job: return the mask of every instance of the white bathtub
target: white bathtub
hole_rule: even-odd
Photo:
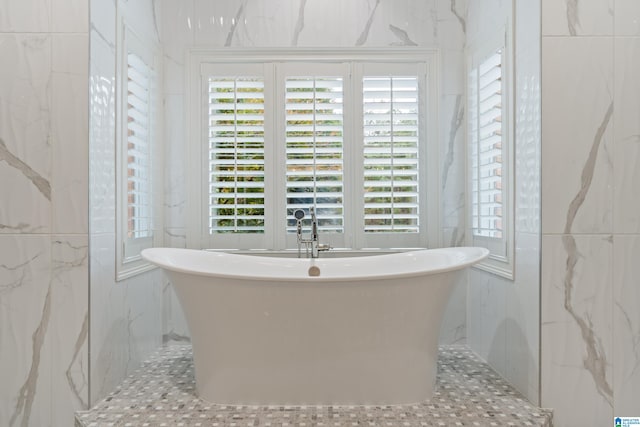
[[[197,390],[201,398],[214,403],[245,405],[339,405],[416,403],[430,398],[435,384],[438,337],[442,316],[456,275],[466,267],[486,257],[489,253],[483,248],[446,248],[353,258],[309,259],[264,257],[184,249],[154,248],[142,252],[144,258],[166,270],[175,289],[185,314],[192,340]],[[319,268],[319,276],[309,277],[310,267]]]

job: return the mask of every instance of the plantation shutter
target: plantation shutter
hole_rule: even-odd
[[[483,61],[472,71],[470,88],[474,88],[470,101],[472,116],[470,132],[471,137],[472,189],[472,227],[474,235],[500,239],[503,237],[503,224],[502,220],[503,200],[502,170],[503,164],[502,154],[503,134],[502,110],[503,104],[503,90],[502,49],[491,55]]]
[[[264,77],[209,77],[208,82],[208,109],[209,124],[208,128],[209,160],[209,233],[264,233],[265,217],[265,192],[264,177],[265,169],[264,156],[265,152],[264,103]]]
[[[343,110],[344,106],[343,77],[287,77],[285,83],[285,111],[286,169],[286,189],[287,231],[295,231],[295,222],[291,217],[296,208],[307,211],[311,205],[315,208],[318,221],[318,226],[321,231],[342,233],[344,228],[343,185],[343,149],[344,137]]]
[[[151,86],[153,79],[152,70],[137,54],[129,53],[127,57],[127,121],[126,125],[127,139],[127,238],[132,239],[152,237],[151,148]]]
[[[419,232],[419,94],[417,77],[399,77],[364,77],[362,90],[363,94],[364,190],[364,233],[390,232],[411,233]]]

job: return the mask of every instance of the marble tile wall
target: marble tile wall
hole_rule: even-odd
[[[115,282],[115,213],[116,209],[115,186],[116,102],[116,7],[121,7],[120,12],[137,31],[155,33],[158,27],[159,3],[149,0],[127,4],[92,0],[91,5],[90,34],[91,50],[89,84],[89,170],[90,272],[90,305],[91,309],[90,336],[90,391],[88,398],[90,403],[96,402],[112,390],[153,351],[162,343],[162,294],[163,276],[159,270],[147,272],[119,282]]]
[[[464,241],[464,105],[463,53],[466,33],[466,0],[360,0],[347,2],[339,0],[306,0],[261,2],[257,0],[218,0],[214,2],[203,0],[162,0],[165,89],[165,113],[173,119],[165,125],[167,170],[165,182],[165,243],[177,247],[186,246],[184,110],[185,97],[184,68],[187,48],[192,46],[221,48],[226,47],[375,47],[416,46],[440,49],[440,106],[439,125],[441,160],[443,245],[461,245]],[[460,282],[447,311],[442,333],[443,343],[463,343],[466,339],[466,283]],[[165,290],[165,336],[183,339],[187,333],[182,314],[173,310],[179,306],[169,285]]]
[[[554,426],[609,425],[614,416],[637,416],[640,412],[640,378],[637,367],[639,363],[640,321],[637,308],[640,304],[637,282],[638,238],[640,233],[637,196],[640,186],[640,176],[637,169],[640,141],[640,87],[636,79],[640,71],[640,8],[634,0],[597,0],[565,2],[543,0],[542,75],[543,98],[542,197],[543,221],[541,366],[542,405],[554,408]]]
[[[513,2],[515,10],[511,11],[512,1],[496,0],[470,3],[468,12],[469,42],[482,43],[483,37],[490,37],[498,29],[504,26],[506,17],[511,15],[514,29],[515,69],[515,280],[510,280],[476,269],[470,270],[467,311],[468,345],[532,402],[539,403],[539,316],[540,220],[540,151],[541,145],[540,54],[540,5],[538,1],[520,0]]]
[[[0,223],[0,378],[0,426],[72,425],[74,411],[88,407],[88,163],[87,89],[89,49],[88,30],[88,1],[82,0],[6,0],[0,9]]]

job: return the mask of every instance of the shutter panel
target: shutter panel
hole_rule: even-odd
[[[319,230],[326,232],[343,232],[344,225],[343,198],[343,81],[342,77],[288,77],[285,82],[286,158],[287,231],[295,232],[295,221],[291,219],[294,210],[303,209],[308,212],[310,206],[315,206]]]
[[[364,77],[363,82],[363,97],[364,171],[364,222],[365,232],[404,232],[415,233],[419,232],[419,137],[418,133],[419,121],[418,81],[416,77]]]
[[[472,133],[472,188],[473,192],[472,207],[472,223],[474,235],[502,239],[503,226],[502,221],[503,198],[502,189],[502,154],[503,134],[502,111],[502,51],[500,50],[485,59],[473,73],[478,75],[473,77],[475,90],[474,112]]]
[[[209,233],[264,233],[264,150],[264,81],[262,77],[209,77]]]
[[[134,239],[152,236],[151,163],[151,146],[150,142],[151,128],[151,94],[152,70],[137,54],[129,53],[127,57],[127,195],[127,236]]]

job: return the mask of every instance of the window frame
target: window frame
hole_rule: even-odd
[[[419,247],[439,247],[441,242],[439,205],[440,191],[439,179],[437,106],[438,64],[436,50],[404,48],[370,50],[366,49],[270,49],[264,50],[242,49],[235,50],[193,48],[188,53],[186,86],[188,126],[186,130],[188,169],[187,178],[189,193],[187,200],[188,227],[187,232],[187,247],[217,249],[258,249],[256,246],[237,238],[221,239],[219,235],[210,237],[204,233],[203,181],[201,177],[203,131],[207,113],[202,101],[203,67],[259,64],[265,67],[264,73],[267,78],[279,79],[287,67],[294,69],[307,67],[309,63],[346,64],[345,72],[349,78],[364,63],[376,63],[383,67],[393,67],[400,63],[423,63],[425,78],[421,86],[424,110],[421,114],[422,140],[430,143],[420,144],[421,153],[424,157],[425,176],[421,176],[420,180],[429,196],[421,198],[421,214],[422,233],[408,245],[393,245],[392,249],[399,249]],[[272,218],[283,219],[282,224],[264,231],[264,243],[259,249],[279,250],[291,250],[296,248],[295,234],[285,232],[286,220],[284,213],[279,212],[280,206],[286,206],[286,194],[280,190],[274,197],[265,198],[265,215],[269,212]],[[335,247],[348,246],[353,249],[390,248],[384,236],[367,239],[353,231],[353,225],[363,220],[356,207],[344,217],[345,232],[337,239],[329,233],[321,233],[320,240]],[[265,87],[265,97],[270,96],[272,106],[265,102],[265,140],[270,132],[277,142],[284,139],[284,110],[277,108],[277,103],[284,100],[284,90],[272,89],[276,93],[269,93],[270,89]],[[283,188],[286,184],[284,176],[269,169],[271,165],[277,171],[282,170],[287,155],[265,148],[265,188]],[[352,124],[345,124],[343,153],[345,166],[357,160],[362,131]],[[345,86],[345,111],[360,118],[362,114],[362,94],[347,93],[351,89]],[[353,194],[352,189],[358,189],[357,178],[354,168],[344,168],[344,198],[355,197],[358,201],[361,193]],[[266,114],[277,114],[283,117],[267,118]],[[287,66],[275,67],[271,64],[283,63]],[[274,125],[267,125],[271,119]],[[359,141],[355,144],[346,141]]]
[[[515,84],[513,38],[513,27],[509,18],[504,26],[492,34],[482,36],[468,44],[466,51],[466,73],[467,83],[466,110],[467,124],[466,128],[467,154],[467,244],[471,246],[478,246],[487,248],[490,252],[489,257],[481,262],[474,265],[474,268],[480,269],[510,280],[515,280],[515,211],[514,198],[515,181],[514,158],[515,136],[515,117],[514,102]],[[502,50],[502,109],[502,169],[503,202],[502,206],[503,222],[502,238],[474,235],[473,222],[473,200],[471,138],[469,127],[469,121],[472,116],[470,112],[469,77],[472,71],[477,69],[484,61],[499,50]]]
[[[161,82],[160,49],[156,42],[142,36],[131,27],[125,18],[121,17],[118,21],[116,66],[118,71],[116,85],[116,211],[116,251],[115,276],[117,282],[155,268],[155,266],[143,260],[140,254],[144,248],[162,246],[162,174],[161,115],[160,94]],[[128,200],[128,136],[127,132],[128,112],[127,102],[128,94],[128,53],[132,53],[140,58],[150,67],[155,78],[150,93],[149,138],[150,172],[148,182],[151,201],[151,236],[136,238],[128,238],[129,205]]]

